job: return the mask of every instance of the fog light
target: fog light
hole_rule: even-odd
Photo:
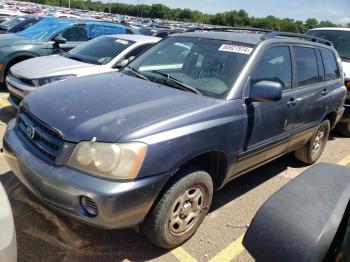
[[[96,203],[90,198],[86,196],[81,196],[80,199],[80,203],[83,209],[86,213],[87,216],[92,217],[96,217],[98,214],[98,208]]]

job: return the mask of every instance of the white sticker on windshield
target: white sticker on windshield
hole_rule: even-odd
[[[227,44],[223,44],[218,50],[220,51],[231,52],[244,54],[249,55],[253,50],[254,49],[249,47],[236,45]]]
[[[120,43],[124,45],[127,45],[128,43],[128,41],[126,40],[120,39],[115,40],[116,43]]]

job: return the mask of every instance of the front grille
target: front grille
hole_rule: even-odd
[[[15,74],[10,71],[9,74],[10,78],[12,77],[13,80],[25,85],[34,87],[34,82],[33,84],[32,80],[21,77]]]
[[[55,164],[56,159],[59,155],[63,142],[62,135],[58,131],[54,130],[33,115],[26,109],[23,107],[21,107],[18,114],[17,123],[17,131],[21,140],[23,141],[31,152],[40,159],[50,164]]]

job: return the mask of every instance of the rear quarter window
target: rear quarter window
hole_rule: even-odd
[[[338,79],[340,76],[340,72],[336,58],[333,52],[329,50],[321,50],[321,53],[324,66],[325,74],[325,81],[328,81]]]
[[[296,67],[296,76],[297,86],[299,87],[313,84],[318,83],[319,74],[318,73],[318,68],[315,50],[313,48],[305,47],[293,47],[295,55]]]

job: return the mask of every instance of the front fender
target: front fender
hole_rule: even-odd
[[[168,121],[176,124],[176,127],[169,128],[170,124],[165,124],[168,128],[164,130],[142,137],[131,135],[127,137],[129,141],[141,141],[148,144],[148,148],[145,160],[139,173],[139,177],[148,176],[161,173],[172,173],[188,161],[208,152],[215,151],[223,152],[226,156],[228,167],[235,164],[239,150],[240,150],[243,133],[243,119],[241,101],[237,100],[228,102],[218,108],[207,110],[203,110],[203,113],[194,113],[193,115],[183,116],[181,120]]]

